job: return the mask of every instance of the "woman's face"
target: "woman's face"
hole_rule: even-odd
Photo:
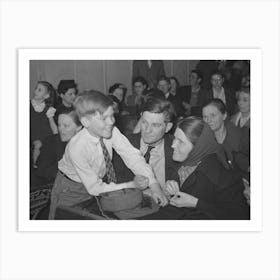
[[[223,125],[227,115],[226,114],[222,114],[216,107],[211,104],[205,107],[204,107],[202,111],[203,119],[210,127],[214,132],[219,130],[222,126]]]
[[[42,101],[48,98],[49,96],[49,94],[47,88],[43,85],[39,83],[36,87],[34,93],[34,98],[35,100]]]
[[[68,142],[78,131],[80,127],[76,125],[72,118],[69,116],[64,114],[60,114],[58,118],[58,129],[60,137],[62,142]]]
[[[120,102],[122,101],[124,96],[124,92],[122,88],[117,88],[113,93],[114,96],[117,97]]]
[[[238,96],[238,106],[241,113],[249,113],[250,111],[250,96],[249,94],[244,92],[240,92]]]
[[[174,136],[175,137],[172,144],[173,152],[173,160],[175,161],[182,162],[187,159],[187,158],[189,154],[193,148],[193,145],[188,139],[185,135],[183,131],[179,128],[178,127],[175,131]]]
[[[65,93],[60,95],[63,101],[66,105],[70,107],[73,103],[75,99],[76,95],[76,89],[74,88],[69,88]]]

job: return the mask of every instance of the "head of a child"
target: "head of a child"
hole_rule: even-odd
[[[241,90],[237,93],[237,101],[238,107],[241,113],[245,114],[249,114],[250,112],[250,88],[245,88]]]
[[[146,81],[143,77],[139,76],[133,79],[133,89],[135,94],[139,96],[143,96],[144,95],[146,90],[148,86]]]
[[[55,91],[53,87],[49,82],[43,81],[38,81],[37,85],[34,92],[34,96],[33,99],[38,102],[44,102],[49,104],[47,105],[52,105],[53,103],[54,98],[55,94]]]
[[[113,105],[113,101],[107,96],[100,92],[93,90],[89,90],[81,93],[77,96],[74,102],[74,107],[77,113],[82,124],[89,132],[92,136],[104,138],[111,138],[112,134],[113,127],[115,122]]]
[[[57,90],[59,95],[61,99],[63,104],[67,107],[72,107],[74,101],[77,93],[77,86],[74,80],[61,80],[58,86]]]

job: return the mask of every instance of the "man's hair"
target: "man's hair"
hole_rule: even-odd
[[[165,76],[161,76],[158,80],[158,84],[160,81],[166,81],[169,85],[170,83],[170,79],[169,78]]]
[[[198,79],[200,79],[199,85],[200,84],[203,82],[203,76],[202,72],[196,69],[195,69],[191,71],[191,73],[195,73],[196,74]]]
[[[156,113],[160,114],[160,113],[164,114],[165,122],[172,122],[175,115],[175,111],[173,106],[171,102],[167,100],[163,97],[157,96],[152,96],[148,97],[146,102],[143,105],[141,109],[141,113],[143,113],[146,111],[152,113]]]
[[[107,107],[113,106],[113,102],[109,97],[98,91],[93,90],[89,90],[81,93],[77,96],[74,102],[74,107],[80,119],[84,116],[89,115],[96,114],[94,113],[98,112],[102,114],[109,108]]]
[[[134,78],[132,82],[133,87],[135,84],[136,83],[138,82],[143,84],[143,85],[147,87],[148,85],[147,81],[141,76],[138,76]]]

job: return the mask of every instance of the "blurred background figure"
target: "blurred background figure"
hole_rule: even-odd
[[[144,78],[147,82],[149,88],[156,88],[157,86],[158,81],[161,76],[165,76],[165,74],[164,65],[162,60],[134,60],[133,63],[133,71],[132,78],[135,79],[135,78],[140,76]]]

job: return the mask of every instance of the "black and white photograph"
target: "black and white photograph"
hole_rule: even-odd
[[[49,219],[68,220],[91,219],[198,220],[250,220],[250,60],[190,60],[182,61],[178,60],[88,61],[49,61],[30,60],[30,219]]]
[[[185,228],[187,221],[213,222],[207,229],[215,228],[215,221],[223,231],[229,228],[222,222],[228,222],[236,230],[247,229],[236,224],[246,222],[252,229],[259,225],[262,217],[255,214],[260,210],[258,182],[251,199],[251,177],[258,178],[251,174],[251,82],[255,90],[259,82],[257,78],[260,72],[260,51],[256,49],[246,50],[177,50],[177,57],[202,57],[202,60],[186,59],[154,59],[146,60],[140,59],[128,60],[123,57],[139,54],[142,50],[86,50],[67,50],[63,57],[70,56],[83,57],[83,59],[53,59],[62,55],[62,50],[26,50],[19,50],[20,80],[28,87],[21,94],[22,99],[28,91],[25,102],[29,101],[29,135],[19,135],[25,138],[29,136],[29,201],[23,200],[28,196],[19,197],[21,203],[29,207],[29,217],[20,215],[20,224],[28,218],[35,227],[36,221],[65,220],[108,220],[108,225],[119,220],[137,221],[138,227],[142,227],[143,223],[154,221],[153,227],[161,223],[160,231],[169,228],[165,222],[176,221],[179,227]],[[161,57],[174,57],[175,50],[161,50]],[[92,57],[115,56],[119,59],[88,59]],[[147,50],[140,54],[154,56],[157,50]],[[205,59],[206,56],[231,59]],[[259,100],[257,89],[253,100]],[[235,58],[248,56],[245,61]],[[252,103],[256,109],[260,105]],[[190,230],[197,229],[190,226]]]

